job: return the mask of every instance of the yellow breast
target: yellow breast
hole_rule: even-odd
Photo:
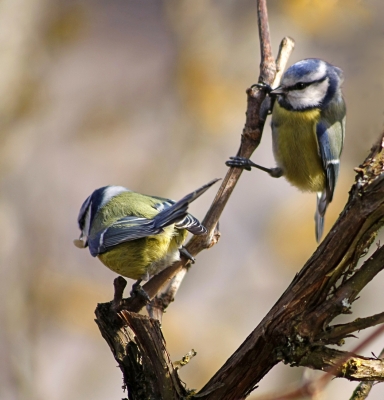
[[[289,111],[283,108],[276,102],[273,110],[272,119],[273,151],[277,164],[283,171],[285,178],[293,185],[304,191],[315,192],[322,191],[325,186],[325,175],[319,150],[316,134],[316,126],[320,118],[320,110],[316,109],[305,111]]]
[[[175,230],[173,224],[160,234],[122,243],[103,253],[98,256],[102,263],[115,272],[126,277],[133,279],[147,279],[151,276],[159,272],[179,259],[179,248],[185,240],[188,232],[184,229],[180,230]]]

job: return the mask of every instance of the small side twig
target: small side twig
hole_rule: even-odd
[[[301,358],[300,362],[297,363],[297,366],[310,367],[308,368],[329,372],[333,378],[335,376],[345,378],[352,381],[370,381],[375,380],[380,381],[384,381],[384,362],[376,358],[360,356],[353,352],[347,352],[322,346],[318,346],[318,347],[311,349],[307,355]]]
[[[357,386],[350,399],[351,400],[365,400],[368,396],[372,388],[375,383],[374,381],[369,381],[371,382],[362,382]],[[379,355],[377,359],[381,359],[384,355],[384,348]]]
[[[193,349],[188,352],[188,353],[184,355],[182,359],[173,363],[175,369],[177,370],[183,367],[189,363],[197,354],[197,352]]]
[[[122,305],[123,299],[123,295],[127,282],[122,276],[118,276],[118,277],[114,279],[114,298],[112,304],[112,308],[113,306],[114,310],[118,311]]]
[[[278,55],[276,61],[276,74],[273,83],[272,87],[274,88],[279,85],[284,72],[288,63],[288,61],[294,49],[295,43],[293,39],[289,37],[284,37],[279,46]]]
[[[350,336],[354,332],[355,332],[384,323],[384,312],[377,314],[364,318],[359,318],[349,323],[331,326],[327,330],[326,332],[316,339],[328,344],[338,344],[345,338]]]

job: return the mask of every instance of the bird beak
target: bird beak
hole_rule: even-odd
[[[274,89],[270,92],[270,95],[285,95],[286,93],[286,91],[284,87],[282,86],[280,86]]]
[[[88,241],[86,237],[84,241],[84,239],[82,234],[81,234],[79,239],[75,239],[73,242],[76,247],[81,248],[86,248],[88,245]]]

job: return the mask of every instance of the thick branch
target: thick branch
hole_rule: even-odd
[[[306,318],[301,325],[299,329],[300,334],[307,336],[309,332],[320,331],[323,326],[331,321],[336,316],[342,313],[348,313],[351,305],[361,291],[384,267],[384,246],[375,251],[375,253],[347,280],[343,283],[329,299],[321,303],[313,312],[308,314]]]
[[[148,317],[125,311],[116,314],[109,304],[102,304],[96,310],[96,321],[104,338],[110,346],[111,350],[123,373],[124,381],[128,391],[129,400],[136,400],[151,398],[157,399],[172,400],[180,399],[187,394],[178,377],[165,346],[165,342],[158,321],[148,318]]]
[[[383,224],[384,212],[384,181],[382,173],[384,163],[383,136],[379,142],[372,150],[370,155],[361,167],[362,172],[358,174],[347,205],[332,229],[319,247],[268,314],[240,347],[206,385],[201,392],[202,398],[227,400],[244,397],[279,360],[285,359],[287,350],[297,341],[310,343],[327,326],[314,326],[306,325],[307,314],[315,312],[329,295],[329,288],[327,284],[338,266],[343,263],[342,275],[351,264],[342,261],[347,253],[352,261],[356,253],[365,250],[357,238],[366,238],[367,232],[370,236]],[[216,387],[219,382],[222,386],[212,392],[211,388]],[[371,243],[372,239],[365,239],[367,244]],[[383,254],[378,249],[377,258]],[[371,269],[362,270],[361,275]]]

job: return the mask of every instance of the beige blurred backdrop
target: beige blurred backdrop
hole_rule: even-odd
[[[246,104],[245,89],[258,80],[259,51],[255,0],[146,0],[3,0],[0,4],[0,185],[1,265],[0,294],[0,398],[6,400],[122,399],[122,376],[94,321],[95,304],[108,301],[113,297],[112,282],[116,276],[85,250],[76,249],[71,241],[79,235],[76,220],[80,205],[94,189],[107,184],[118,184],[140,192],[177,199],[215,177],[225,177],[225,160],[237,151],[244,122]],[[217,246],[200,254],[163,321],[163,331],[173,360],[178,360],[193,347],[198,356],[180,372],[188,387],[199,389],[237,348],[268,311],[315,248],[314,225],[315,195],[302,194],[282,179],[273,179],[261,171],[244,172],[220,220],[221,240]],[[307,57],[320,57],[344,69],[345,75],[344,91],[348,107],[347,132],[338,187],[326,219],[327,231],[340,213],[355,175],[352,169],[360,163],[383,128],[384,116],[384,23],[384,2],[380,0],[272,0],[268,1],[272,39],[275,53],[282,36],[293,36],[297,45],[289,64]],[[346,320],[382,311],[384,277],[379,275],[364,291]],[[292,382],[302,380],[304,370],[278,364],[251,395],[285,388]],[[322,399],[347,400],[357,384],[334,379]],[[269,126],[252,160],[266,166],[274,166]],[[202,220],[218,186],[191,205],[191,212]],[[379,353],[384,344],[383,336],[366,349],[364,354]],[[370,400],[383,399],[384,385],[375,385]],[[357,341],[349,339],[346,347],[352,348]]]

